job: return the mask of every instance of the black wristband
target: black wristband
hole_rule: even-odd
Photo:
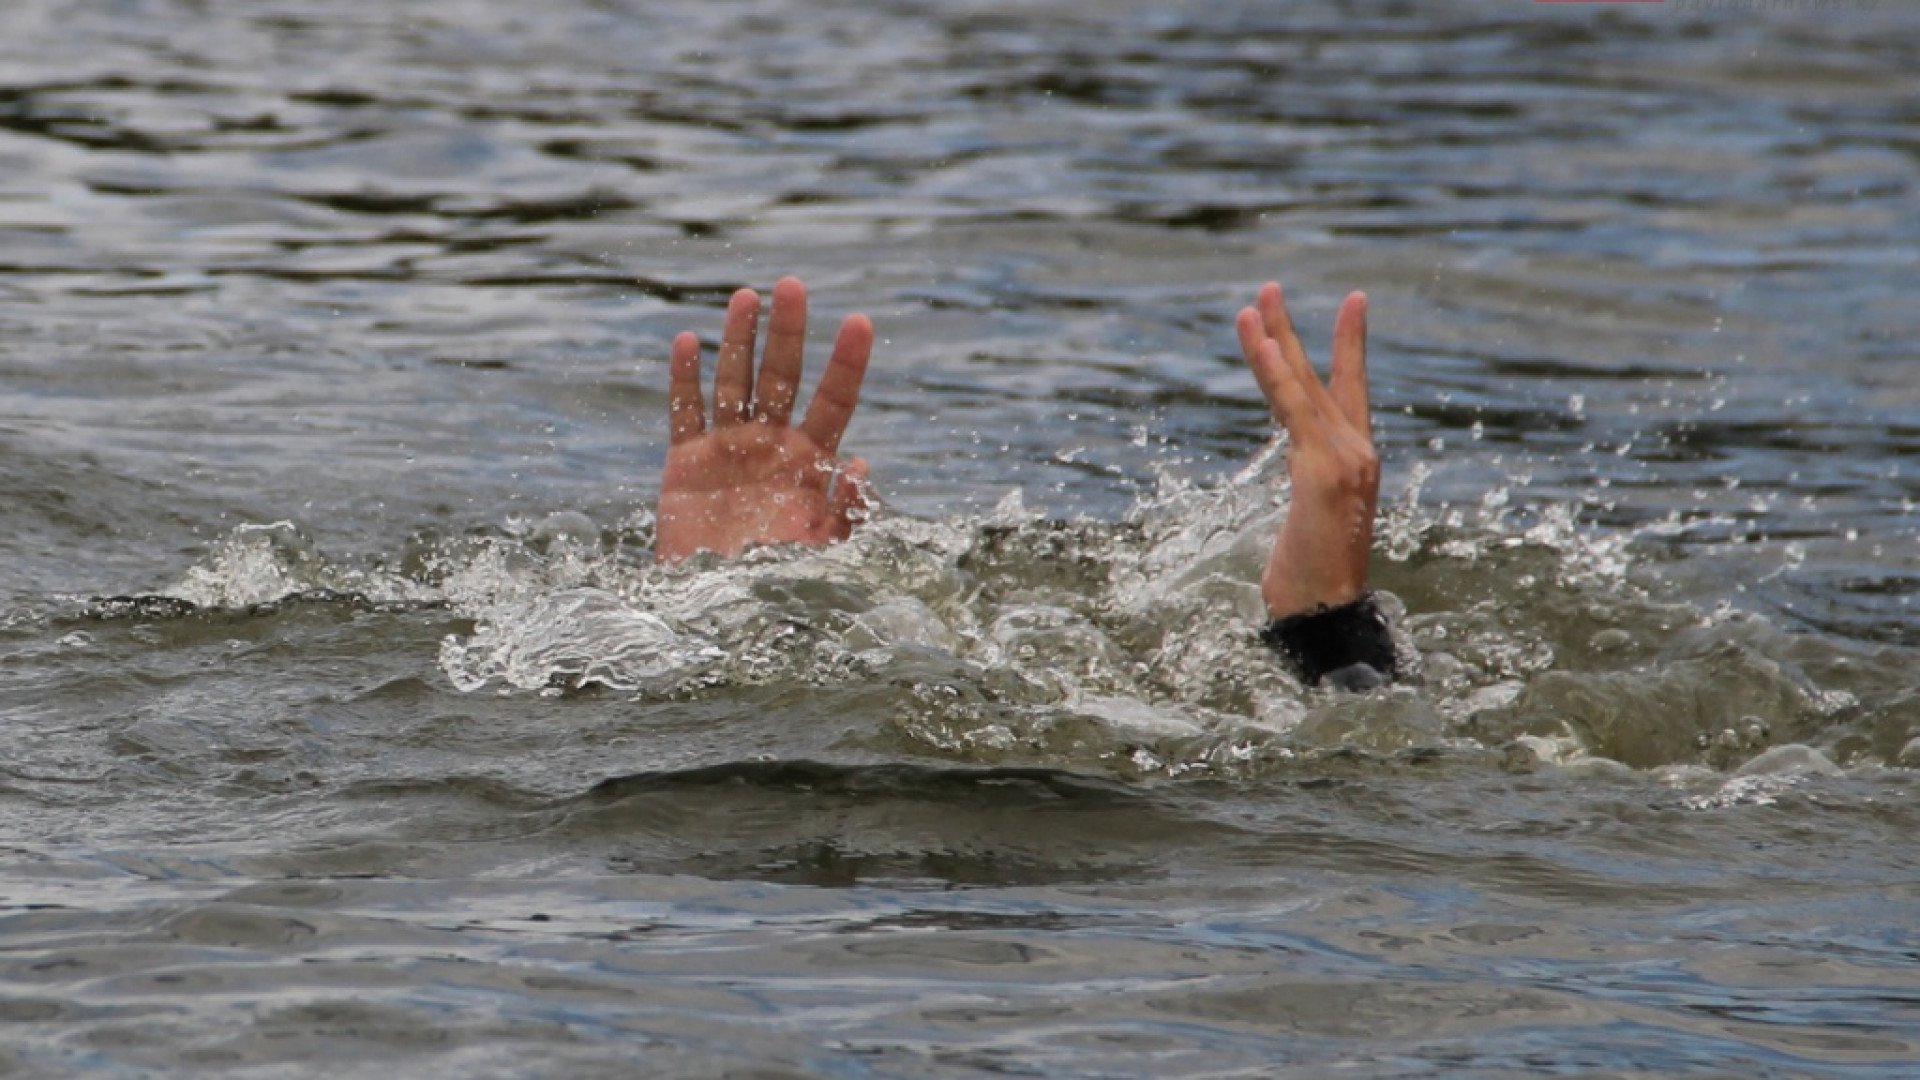
[[[1311,686],[1319,684],[1327,675],[1365,664],[1377,677],[1344,678],[1333,680],[1344,686],[1363,689],[1393,680],[1397,671],[1397,656],[1387,620],[1369,591],[1350,603],[1336,607],[1320,607],[1315,610],[1272,620],[1261,632],[1261,640],[1281,654],[1302,681]]]

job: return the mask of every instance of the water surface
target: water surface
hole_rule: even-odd
[[[1907,1077],[1920,1055],[1920,634],[1920,364],[1920,216],[1920,22],[1896,4],[1784,5],[793,3],[15,0],[0,51],[0,1073],[35,1075],[1362,1076]],[[882,341],[847,448],[873,460],[888,506],[852,545],[662,570],[649,557],[671,334],[715,335],[730,290],[804,275],[821,319],[870,312]],[[1255,643],[1258,566],[1286,496],[1272,428],[1232,340],[1232,311],[1275,276],[1317,346],[1345,290],[1372,294],[1374,398],[1387,479],[1376,564],[1417,678],[1367,697],[1303,692]]]

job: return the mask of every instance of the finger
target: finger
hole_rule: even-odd
[[[1305,367],[1311,372],[1311,365],[1296,332],[1285,304],[1283,290],[1277,282],[1267,282],[1259,292],[1256,304],[1262,316],[1267,335],[1280,344],[1282,354],[1290,363]]]
[[[1259,313],[1253,307],[1243,307],[1237,314],[1235,324],[1236,334],[1244,356],[1251,365],[1258,352],[1259,346],[1268,339]]]
[[[805,433],[827,454],[835,454],[856,406],[873,344],[873,326],[866,316],[857,314],[848,317],[841,326],[831,359],[811,402],[802,426]]]
[[[868,507],[869,479],[869,466],[865,459],[853,456],[844,465],[829,500],[829,529],[833,539],[846,539],[857,522],[864,519]]]
[[[744,288],[735,292],[729,302],[716,371],[715,384],[714,421],[716,428],[741,423],[751,397],[753,377],[752,365],[760,300],[753,290]]]
[[[1284,361],[1278,361],[1278,352],[1273,353],[1276,362],[1270,362],[1264,347],[1278,344],[1266,335],[1261,315],[1253,307],[1242,308],[1236,321],[1236,330],[1245,360],[1250,367],[1273,416],[1283,419],[1280,392],[1280,382],[1285,371]]]
[[[697,335],[684,331],[673,340],[670,356],[669,403],[670,421],[670,446],[683,443],[699,435],[704,429],[704,404],[700,380],[700,352]]]
[[[1356,291],[1348,296],[1340,308],[1335,325],[1330,394],[1342,413],[1360,434],[1371,439],[1368,377],[1366,355],[1368,298],[1365,293]]]
[[[1283,291],[1277,283],[1269,282],[1260,289],[1257,302],[1268,336],[1277,342],[1281,356],[1300,384],[1303,390],[1326,420],[1346,415],[1330,396],[1300,342],[1285,305]]]
[[[755,420],[784,426],[789,420],[801,377],[807,312],[807,295],[803,283],[795,277],[783,277],[774,286],[771,312],[768,321],[768,338],[757,384],[753,411]]]
[[[1276,405],[1275,413],[1286,428],[1296,450],[1309,445],[1317,445],[1326,439],[1325,422],[1319,405],[1301,379],[1295,366],[1288,363],[1282,356],[1278,343],[1270,339],[1261,346],[1260,366],[1270,370],[1274,388],[1272,400]]]

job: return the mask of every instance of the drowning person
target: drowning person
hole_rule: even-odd
[[[841,324],[831,356],[802,421],[791,422],[800,386],[808,297],[802,281],[787,276],[775,284],[761,363],[754,364],[761,298],[744,287],[729,299],[714,377],[711,422],[702,391],[700,345],[695,333],[683,332],[671,344],[669,401],[670,439],[657,510],[656,558],[673,563],[705,550],[730,558],[752,545],[790,543],[819,546],[845,540],[865,514],[869,500],[868,465],[861,457],[841,457],[839,445],[857,404],[875,336],[865,315],[851,314]],[[1269,620],[1261,635],[1306,683],[1367,690],[1393,679],[1398,665],[1390,630],[1367,585],[1380,474],[1372,439],[1366,360],[1367,297],[1358,291],[1344,299],[1336,319],[1330,377],[1323,384],[1297,337],[1278,283],[1267,282],[1234,323],[1243,354],[1273,414],[1288,431],[1292,499],[1262,574],[1261,590]]]

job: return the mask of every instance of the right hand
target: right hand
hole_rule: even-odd
[[[789,423],[799,388],[807,314],[806,289],[799,279],[787,276],[775,284],[766,346],[756,385],[753,358],[760,297],[750,289],[738,290],[729,303],[715,375],[712,424],[709,428],[701,389],[699,343],[694,333],[682,333],[673,341],[670,368],[670,442],[658,504],[655,558],[675,562],[703,550],[730,557],[755,544],[796,543],[817,546],[845,539],[867,508],[867,463],[858,457],[842,460],[837,449],[856,405],[875,334],[865,315],[851,315],[842,322],[833,353],[803,421],[796,427]]]

